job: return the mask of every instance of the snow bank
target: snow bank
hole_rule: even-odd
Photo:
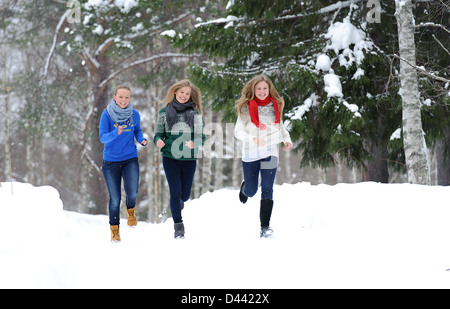
[[[11,183],[2,183],[0,189],[0,288],[15,287],[32,287],[59,286],[59,281],[50,274],[60,267],[64,261],[58,250],[68,238],[69,232],[66,225],[67,219],[63,210],[63,204],[56,189],[48,186],[40,187],[34,187],[30,184],[14,183],[11,189]]]
[[[241,289],[256,288],[450,288],[450,248],[447,244],[450,233],[450,206],[445,202],[450,193],[450,187],[409,185],[368,183],[311,186],[309,183],[285,184],[274,188],[274,207],[271,224],[276,233],[273,239],[259,239],[259,192],[244,205],[238,202],[238,190],[222,189],[187,202],[183,214],[186,230],[186,240],[173,240],[173,221],[157,225],[140,221],[135,229],[127,228],[125,218],[121,222],[121,244],[111,244],[107,216],[96,216],[64,211],[57,191],[50,187],[34,187],[28,184],[14,183],[12,196],[9,183],[2,183],[0,190],[0,288],[206,288]]]

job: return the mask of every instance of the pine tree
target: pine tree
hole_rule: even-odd
[[[377,105],[382,99],[376,95],[381,83],[371,84],[371,76],[386,70],[386,66],[379,66],[384,62],[383,55],[372,55],[370,50],[358,50],[358,56],[365,55],[361,61],[347,60],[348,65],[340,65],[338,60],[342,55],[343,50],[326,49],[329,41],[326,36],[329,28],[336,21],[345,19],[357,21],[353,24],[360,25],[362,11],[355,4],[333,4],[333,1],[310,1],[299,3],[292,1],[237,1],[225,11],[225,18],[199,24],[196,29],[175,40],[175,44],[190,52],[200,51],[208,53],[215,61],[199,66],[193,66],[192,71],[194,76],[213,98],[215,108],[226,110],[227,120],[234,120],[235,112],[233,106],[243,84],[254,75],[262,73],[270,76],[279,91],[286,101],[285,114],[290,118],[291,134],[293,138],[301,141],[297,149],[303,152],[302,165],[316,164],[326,168],[334,164],[333,156],[337,151],[348,164],[362,164],[363,160],[370,158],[373,148],[383,148],[382,153],[386,153],[387,141],[381,147],[379,141],[374,141],[374,135],[381,136],[386,140],[392,132],[374,133],[363,130],[368,127],[365,124],[372,113],[361,113],[362,108],[371,106],[379,111]],[[328,95],[324,79],[338,79],[341,75],[342,96]],[[325,72],[316,67],[317,57],[325,54],[332,66]],[[365,70],[365,75],[352,79],[359,68]],[[345,51],[354,50],[355,46],[346,46]],[[386,176],[381,181],[387,181]]]
[[[398,65],[393,56],[396,52],[395,4],[380,2],[380,22],[374,21],[368,22],[366,2],[305,1],[300,3],[293,1],[232,1],[219,18],[197,24],[194,30],[174,38],[174,44],[191,53],[200,52],[207,53],[211,61],[192,67],[191,72],[196,80],[213,100],[215,109],[226,110],[225,121],[235,120],[234,102],[239,96],[242,85],[253,76],[260,73],[269,75],[286,102],[285,115],[288,119],[292,137],[299,142],[297,149],[303,151],[302,165],[329,167],[335,164],[335,153],[350,166],[364,167],[365,172],[364,179],[388,183],[389,177],[388,166],[404,171],[405,161],[401,133],[399,140],[395,134],[402,126],[402,107],[399,92]],[[343,35],[348,35],[349,42],[344,41]]]

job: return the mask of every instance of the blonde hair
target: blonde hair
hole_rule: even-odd
[[[126,90],[130,91],[130,95],[131,94],[131,90],[130,87],[124,85],[120,85],[116,87],[115,90],[114,95],[117,95],[118,90],[122,89],[126,89]]]
[[[172,103],[175,93],[176,92],[181,88],[186,87],[190,87],[191,89],[190,99],[194,102],[194,107],[198,110],[201,115],[202,113],[202,107],[201,92],[199,88],[195,86],[192,82],[186,79],[185,80],[181,80],[172,85],[168,91],[168,92],[163,102],[167,105]]]
[[[278,102],[280,116],[284,108],[285,103],[283,98],[281,98],[274,86],[272,82],[267,76],[263,75],[257,75],[245,84],[241,92],[241,97],[236,102],[235,107],[237,111],[239,116],[244,116],[242,109],[247,106],[248,102],[255,99],[255,86],[260,82],[265,81],[269,86],[269,95]]]

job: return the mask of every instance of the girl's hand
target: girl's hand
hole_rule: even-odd
[[[259,124],[259,129],[261,130],[265,130],[267,128],[266,124],[262,123]]]
[[[192,141],[187,141],[186,143],[185,141],[185,146],[191,149],[195,148],[194,147],[194,142]]]
[[[159,139],[156,144],[156,146],[160,149],[165,146],[164,140],[163,142],[161,139]]]
[[[118,126],[118,135],[120,135],[121,134],[123,130],[123,126]]]
[[[285,151],[289,151],[291,148],[292,147],[292,143],[288,143],[290,142],[286,143],[284,149],[283,150]]]
[[[146,146],[148,143],[148,142],[145,138],[141,143],[142,146]]]
[[[254,141],[257,145],[262,147],[266,145],[266,141],[263,139],[255,137],[253,140],[254,140]]]

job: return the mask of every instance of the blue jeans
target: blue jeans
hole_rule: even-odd
[[[178,223],[182,222],[181,207],[181,202],[187,201],[190,197],[192,185],[196,168],[196,160],[178,160],[163,156],[163,165],[170,191],[170,209],[174,223]]]
[[[266,158],[251,162],[246,162],[242,161],[244,180],[243,192],[247,197],[251,197],[255,195],[258,189],[259,178],[259,174],[261,174],[261,199],[273,199],[273,187],[277,169],[278,158],[274,156],[271,156]]]
[[[109,221],[110,225],[119,225],[120,219],[121,186],[121,181],[123,177],[126,196],[126,205],[127,209],[134,208],[135,206],[138,191],[139,179],[139,163],[137,157],[125,161],[113,162],[103,160],[102,170],[109,193]]]

